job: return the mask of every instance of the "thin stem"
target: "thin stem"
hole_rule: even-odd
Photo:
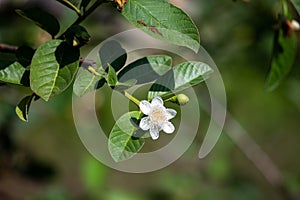
[[[138,106],[139,106],[140,102],[140,101],[131,95],[127,92],[125,90],[124,94],[127,98],[133,102]]]
[[[81,16],[81,11],[75,6],[70,2],[67,0],[56,0],[59,2],[64,5],[65,5],[70,8],[76,12],[78,16]]]
[[[82,22],[94,11],[102,4],[106,2],[109,2],[109,0],[97,0],[96,2],[85,11],[84,11],[83,15],[79,15],[79,16],[75,22],[73,22],[73,23],[70,27],[74,25],[78,25]],[[65,32],[61,34],[58,38],[58,39],[62,39],[66,32],[65,30]]]
[[[78,18],[73,24],[73,25],[77,25],[81,23],[83,21],[95,10],[103,3],[108,2],[107,0],[97,0],[94,4],[85,11],[83,15]]]
[[[177,97],[176,99],[176,95],[173,96],[163,101],[167,102],[170,101],[172,102],[176,101]]]
[[[288,6],[286,0],[280,0],[282,8],[282,13],[284,16],[288,16],[289,11],[288,10]]]
[[[0,52],[9,53],[15,53],[17,51],[18,47],[19,46],[15,46],[6,44],[0,44]]]

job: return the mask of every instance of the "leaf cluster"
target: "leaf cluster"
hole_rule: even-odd
[[[22,17],[34,23],[51,35],[52,39],[44,43],[36,49],[26,46],[19,47],[14,53],[16,59],[12,60],[0,60],[0,84],[16,84],[30,89],[33,92],[22,99],[16,109],[16,113],[23,121],[27,121],[29,109],[33,99],[35,100],[42,99],[47,101],[63,92],[73,83],[74,93],[80,96],[101,86],[106,83],[113,88],[117,88],[122,91],[136,83],[126,77],[126,81],[118,82],[117,72],[124,66],[126,59],[126,50],[121,48],[119,44],[115,42],[111,42],[103,46],[99,52],[101,63],[97,63],[94,61],[88,61],[80,57],[80,48],[88,43],[91,37],[86,28],[80,25],[83,21],[103,3],[110,3],[130,22],[150,35],[156,38],[173,43],[189,47],[196,51],[199,47],[199,34],[197,28],[189,17],[180,9],[165,1],[158,0],[152,1],[130,0],[126,1],[86,0],[56,0],[77,14],[77,19],[68,27],[61,28],[59,20],[53,15],[46,10],[36,7],[25,9],[17,9],[16,13]],[[152,73],[154,77],[159,76],[154,73],[166,70],[158,66],[154,69],[148,65],[148,69],[144,72],[148,75]],[[149,57],[136,62],[155,62],[162,63],[163,61],[156,59],[163,59],[166,57]],[[134,68],[137,63],[132,63],[127,69]],[[180,38],[175,33],[180,33],[184,38]],[[137,82],[143,79],[142,74],[138,74],[140,78]],[[169,12],[160,12],[161,9],[167,10]],[[124,69],[118,76],[124,75]]]

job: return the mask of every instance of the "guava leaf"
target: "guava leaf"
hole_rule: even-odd
[[[155,80],[166,73],[167,72],[171,69],[172,62],[172,58],[168,56],[160,55],[151,55],[137,60],[125,67],[119,72],[118,77],[120,82],[131,80],[136,80],[137,84],[141,84],[150,82]]]
[[[36,51],[33,57],[31,65],[30,74],[30,84],[32,91],[46,101],[47,101],[52,97],[59,94],[65,90],[71,83],[77,71],[79,63],[79,48],[74,48],[61,40],[50,40],[41,45]]]
[[[289,36],[285,36],[281,30],[275,33],[274,47],[273,52],[273,56],[272,58],[270,71],[267,78],[266,83],[266,90],[268,91],[272,91],[278,87],[284,78],[288,75],[291,70],[296,56],[297,48],[297,38],[295,34],[293,32],[293,34]]]
[[[162,40],[167,41],[174,44],[188,47],[197,52],[200,46],[200,38],[198,30],[194,23],[188,15],[180,9],[171,4],[164,0],[127,0],[127,2],[122,10],[122,13],[125,18],[135,26],[155,38]]]
[[[139,116],[139,112],[137,111],[133,111],[128,113],[127,113],[120,117],[116,122],[109,136],[109,141],[108,145],[109,151],[113,159],[117,162],[123,161],[129,159],[135,155],[141,149],[145,142],[143,138],[132,138],[133,134],[139,129],[136,126],[131,123],[131,119],[133,118],[137,119]]]
[[[28,114],[31,103],[34,96],[34,94],[33,94],[29,96],[27,96],[21,100],[19,104],[17,106],[15,110],[15,111],[17,115],[22,121],[27,122],[28,122]]]
[[[105,70],[108,68],[108,65],[111,65],[115,70],[117,72],[125,65],[127,58],[127,54],[125,48],[124,50],[120,43],[114,40],[110,40],[105,43],[101,47],[99,51],[99,54],[102,66]]]
[[[209,77],[209,76],[213,71],[207,64],[200,62],[184,62],[176,66],[163,76],[158,79],[151,87],[148,93],[148,99],[150,100],[157,96],[164,96],[181,91],[188,88],[198,84],[200,83]]]
[[[22,77],[23,77],[26,70],[19,62],[15,61],[16,62],[10,61],[0,61],[0,81],[7,83],[22,85]]]
[[[31,8],[24,10],[17,9],[16,11],[20,16],[33,22],[41,28],[48,32],[50,34],[54,37],[59,31],[60,30],[60,26],[58,20],[52,15],[46,11],[41,9],[42,8]]]

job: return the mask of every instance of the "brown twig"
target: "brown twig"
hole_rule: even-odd
[[[289,200],[294,200],[299,199],[293,195],[288,189],[283,176],[280,170],[270,157],[256,142],[251,136],[227,110],[226,118],[226,122],[224,127],[224,131],[235,144],[242,152],[254,165],[260,173],[264,176],[267,181],[284,199]],[[207,112],[210,112],[209,106],[202,103],[201,107]],[[220,105],[220,109],[227,109],[225,108]]]
[[[9,53],[15,53],[17,51],[18,47],[16,46],[5,44],[0,44],[0,52]]]
[[[245,155],[256,167],[261,173],[265,178],[282,197],[287,200],[296,200],[297,198],[291,193],[287,187],[283,176],[280,170],[272,160],[270,157],[255,141],[239,123],[227,112],[227,118],[226,123],[224,129],[226,133]]]

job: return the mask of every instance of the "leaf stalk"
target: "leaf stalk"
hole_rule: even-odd
[[[131,95],[127,92],[125,90],[124,94],[127,98],[133,102],[138,106],[139,106],[140,102],[140,101]]]

